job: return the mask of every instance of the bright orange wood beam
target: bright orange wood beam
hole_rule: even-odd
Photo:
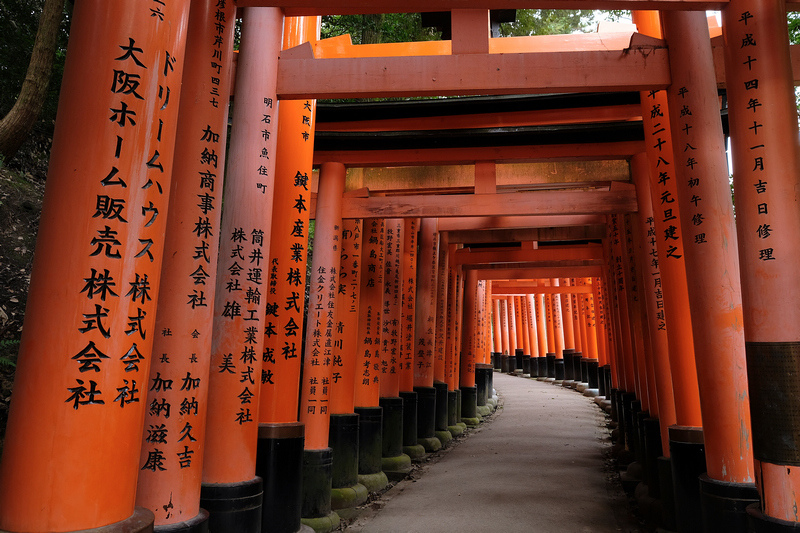
[[[278,80],[278,95],[284,99],[329,98],[364,98],[373,97],[523,94],[608,91],[636,91],[667,88],[670,80],[667,49],[651,42],[640,47],[613,50],[486,54],[319,59],[290,56],[281,59]]]
[[[515,267],[511,268],[488,269],[482,268],[477,269],[479,279],[494,280],[511,280],[516,279],[543,278],[556,275],[560,277],[590,277],[602,275],[603,265],[585,265],[583,266],[553,266],[541,267],[519,268]]]
[[[592,143],[561,145],[546,145],[450,148],[444,149],[371,150],[315,151],[314,162],[315,166],[328,162],[340,162],[350,167],[425,165],[448,165],[469,163],[478,160],[493,160],[499,163],[508,162],[527,162],[568,159],[573,160],[626,159],[645,150],[644,141],[626,141],[614,143]]]
[[[502,229],[527,228],[540,228],[587,225],[605,225],[606,221],[603,215],[562,215],[542,216],[535,215],[531,216],[505,216],[483,217],[451,217],[439,221],[439,232],[446,231],[452,232],[456,231]],[[450,237],[452,243],[452,233]]]
[[[452,258],[456,265],[493,264],[528,262],[553,261],[588,260],[603,260],[602,247],[599,245],[579,245],[577,246],[550,246],[537,249],[488,249],[471,250],[466,248],[457,251]]]
[[[343,206],[343,218],[397,218],[420,217],[485,216],[500,216],[510,213],[522,215],[601,214],[636,212],[638,208],[634,190],[628,188],[611,191],[541,191],[521,192],[510,194],[401,196],[360,198],[346,197]]]
[[[447,233],[450,242],[463,244],[492,242],[557,241],[584,240],[598,240],[604,238],[606,233],[606,226],[598,224],[589,226],[552,227],[544,228],[503,229],[491,230],[461,230],[451,231]]]
[[[576,286],[544,287],[537,285],[536,281],[515,280],[511,282],[499,281],[492,282],[492,298],[498,298],[509,295],[516,295],[536,293],[537,294],[575,294],[582,293],[587,294],[592,293],[592,286]]]
[[[377,2],[370,0],[236,0],[238,7],[282,7],[287,16],[297,16],[339,14],[399,13],[418,12],[447,11],[454,9],[560,9],[575,10],[579,9],[618,10],[720,10],[729,3],[725,0],[598,0],[594,1],[580,0],[541,0],[537,1],[499,0],[399,0]]]

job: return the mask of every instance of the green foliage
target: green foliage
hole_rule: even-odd
[[[788,27],[789,39],[791,44],[796,44],[800,43],[800,13],[796,12],[790,11],[787,14],[787,23]]]
[[[353,44],[382,43],[407,42],[434,40],[442,38],[439,32],[432,28],[423,28],[421,22],[421,15],[417,13],[392,13],[376,15],[331,15],[322,17],[321,32],[322,38],[329,38],[350,33]]]
[[[20,341],[18,340],[0,340],[0,367],[16,367],[15,360],[19,349]]]
[[[500,28],[500,36],[519,36],[569,34],[586,30],[594,22],[595,14],[592,10],[540,10],[526,9],[517,11],[517,18],[515,23],[501,23]]]
[[[44,0],[0,0],[0,68],[0,116],[5,115],[13,106],[24,80],[33,48]],[[58,104],[58,97],[65,60],[69,26],[72,8],[72,2],[66,2],[63,19],[59,33],[55,59],[46,101],[42,111],[37,129],[51,134]]]

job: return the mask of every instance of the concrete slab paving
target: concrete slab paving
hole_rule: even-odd
[[[594,532],[646,532],[629,513],[625,496],[607,459],[610,444],[605,415],[592,400],[573,390],[534,380],[495,373],[494,385],[501,398],[501,405],[496,415],[449,451],[444,452],[439,460],[425,466],[423,474],[400,482],[373,504],[371,509],[343,530],[353,533],[479,532],[541,532],[545,533]]]

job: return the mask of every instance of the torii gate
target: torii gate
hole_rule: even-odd
[[[183,445],[171,458],[179,471],[199,464],[193,429],[202,424],[201,367],[210,365],[211,353],[192,352],[184,378],[149,374],[154,355],[167,364],[174,352],[153,352],[153,336],[173,336],[171,327],[155,331],[162,263],[169,268],[165,215],[181,184],[178,153],[196,153],[202,167],[184,170],[198,183],[199,209],[176,223],[194,227],[191,259],[212,265],[213,238],[225,237],[218,286],[259,279],[256,263],[246,275],[224,262],[233,252],[254,261],[263,256],[271,209],[274,142],[273,107],[278,100],[383,96],[486,95],[641,91],[640,107],[606,107],[594,120],[644,118],[646,136],[605,143],[596,137],[609,131],[596,124],[556,143],[543,140],[555,131],[526,131],[514,141],[466,144],[463,136],[447,148],[430,148],[418,130],[436,129],[436,120],[389,123],[394,131],[412,129],[411,143],[392,150],[317,150],[314,164],[325,164],[319,180],[329,192],[317,223],[327,231],[324,268],[333,268],[337,225],[344,219],[608,215],[604,257],[611,297],[618,306],[614,324],[627,367],[620,408],[630,417],[636,401],[657,405],[647,386],[665,383],[647,369],[641,305],[632,297],[645,255],[635,251],[648,235],[620,214],[642,212],[648,203],[655,214],[653,258],[669,264],[681,240],[697,359],[670,354],[676,420],[667,423],[674,487],[680,529],[699,523],[693,502],[711,529],[744,530],[744,504],[757,531],[796,528],[797,451],[795,355],[800,338],[793,273],[800,222],[794,194],[798,157],[791,54],[785,30],[785,4],[765,6],[751,1],[615,0],[592,2],[591,8],[660,9],[664,34],[638,11],[640,33],[509,39],[489,39],[489,8],[587,8],[584,1],[559,0],[510,6],[507,1],[471,2],[456,9],[439,2],[295,1],[239,0],[246,23],[234,90],[237,104],[226,202],[245,207],[214,225],[208,212],[218,209],[219,156],[224,152],[225,106],[233,15],[231,2],[169,1],[107,3],[89,0],[76,4],[70,44],[12,410],[0,470],[0,528],[11,531],[150,530],[153,514],[135,504],[139,472],[167,470],[163,451],[155,447],[142,456],[142,443],[166,440],[158,423],[142,436],[145,411],[169,419],[171,408],[201,419],[176,428],[171,437]],[[284,16],[450,10],[452,41],[350,47],[344,38],[279,51]],[[259,482],[255,476],[255,423],[248,403],[258,394],[237,384],[235,411],[228,412],[248,441],[227,470],[220,454],[206,456],[206,489],[213,493],[212,521],[230,511],[229,502],[248,500],[232,514],[258,529]],[[602,187],[579,180],[575,190],[532,190],[514,170],[510,189],[499,178],[507,161],[634,159],[644,152],[649,163],[633,169],[653,186],[650,198],[635,192],[627,177]],[[446,164],[474,167],[471,180],[448,192],[416,184],[411,194],[374,196],[372,182],[348,189],[344,167]],[[240,379],[251,379],[259,366],[247,348],[250,326],[266,313],[251,291],[247,305],[219,298],[214,312],[215,368],[227,369],[225,352],[243,345]],[[717,83],[725,83],[730,105],[738,215],[734,224],[721,139]],[[719,76],[703,9],[723,10],[725,77]],[[193,313],[210,306],[202,287],[215,269],[197,263],[188,300]],[[556,271],[523,261],[501,279],[559,277]],[[208,119],[176,136],[189,121],[182,111],[196,91],[206,108],[185,111]],[[476,269],[466,270],[468,317],[478,313]],[[497,117],[460,117],[488,141]],[[707,473],[702,479],[703,507],[695,497],[703,424]],[[207,521],[196,500],[187,506],[187,530],[197,530]],[[207,317],[186,333],[190,339],[211,339],[212,325]],[[554,114],[538,113],[515,118],[529,127],[553,122]],[[213,417],[207,432],[215,438],[232,436]],[[326,463],[303,473],[324,486]],[[190,69],[192,54],[203,52],[208,70]],[[470,343],[478,334],[470,317],[463,328]],[[147,406],[145,388],[165,395]],[[165,394],[179,384],[184,394],[174,401]],[[194,135],[206,145],[187,147],[181,143]],[[169,500],[162,528],[174,524]],[[722,500],[736,502],[732,513],[720,507]]]

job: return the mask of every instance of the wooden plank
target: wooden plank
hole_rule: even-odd
[[[606,221],[603,215],[567,215],[535,216],[508,216],[486,217],[455,217],[439,220],[439,232],[446,232],[481,230],[488,230],[496,228],[513,229],[540,228],[591,225],[605,225]]]
[[[500,54],[466,54],[462,55],[313,59],[290,58],[280,61],[277,92],[279,97],[285,99],[364,98],[373,97],[526,94],[565,92],[634,91],[666,88],[671,82],[666,48],[647,46],[625,50]]]
[[[552,227],[543,228],[468,230],[461,230],[446,232],[451,243],[469,244],[493,242],[512,242],[535,241],[539,242],[558,241],[591,240],[598,240],[604,238],[606,233],[606,226],[598,224],[589,226]]]
[[[554,9],[577,10],[589,9],[606,10],[721,10],[728,4],[727,0],[544,0],[533,1],[529,0],[387,0],[381,1],[363,0],[235,0],[238,7],[282,7],[287,16],[313,16],[331,14],[358,14],[445,11],[456,9]]]
[[[472,250],[468,248],[457,250],[452,259],[455,265],[496,264],[532,262],[553,262],[573,260],[603,260],[603,247],[599,245],[581,245],[579,246],[549,246],[536,249],[486,249]]]
[[[476,269],[478,274],[478,279],[493,280],[535,279],[559,277],[598,277],[603,275],[603,266],[599,265],[591,265],[587,266],[562,266],[519,268],[489,269]]]
[[[344,198],[342,218],[380,218],[489,216],[520,215],[576,215],[630,213],[638,211],[635,192],[631,189],[612,191],[534,191],[503,194],[400,196],[360,198]]]
[[[597,143],[550,145],[500,146],[433,149],[365,150],[314,151],[314,165],[318,166],[326,162],[339,162],[351,167],[422,165],[456,165],[473,163],[477,160],[492,160],[498,162],[533,162],[567,160],[589,161],[619,159],[628,159],[634,155],[645,151],[646,147],[644,141],[602,142],[600,138]]]
[[[530,284],[520,283],[505,283],[499,284],[495,281],[492,285],[492,298],[504,297],[510,295],[535,294],[592,294],[592,286],[582,286],[554,287],[536,286],[532,281]]]

